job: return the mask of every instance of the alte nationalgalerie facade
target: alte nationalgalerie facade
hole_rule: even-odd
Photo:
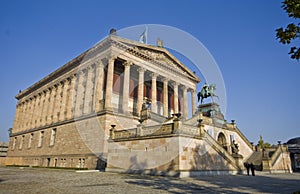
[[[196,101],[196,84],[201,81],[198,77],[167,50],[161,46],[153,46],[122,38],[114,34],[110,34],[107,38],[30,87],[16,95],[17,105],[13,129],[11,133],[7,160],[6,165],[18,165],[93,169],[98,168],[104,168],[108,171],[163,173],[168,173],[183,176],[190,176],[200,174],[222,173],[224,174],[241,172],[244,168],[243,164],[254,152],[252,145],[236,126],[234,122],[227,123],[217,104],[213,103],[197,106]],[[188,118],[188,112],[192,112],[192,117]],[[191,106],[187,106],[190,98]],[[285,169],[285,166],[277,168]]]

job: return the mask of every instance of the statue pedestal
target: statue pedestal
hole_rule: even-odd
[[[150,111],[150,109],[149,108],[145,108],[141,110],[140,119],[144,121],[151,118]]]
[[[243,160],[243,156],[239,154],[233,153],[232,155],[236,162],[236,164],[243,172],[244,167]],[[241,171],[240,173],[242,173]]]

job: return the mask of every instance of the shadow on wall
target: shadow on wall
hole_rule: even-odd
[[[191,166],[192,166],[190,170],[214,170],[229,171],[230,169],[227,162],[225,163],[226,160],[220,155],[216,153],[215,154],[209,153],[209,152],[205,146],[201,145],[197,145],[196,147],[191,149],[191,152],[193,160],[192,160],[189,162]]]
[[[139,162],[137,156],[132,156],[130,159],[131,164],[129,168],[126,172],[126,173],[135,174],[145,174],[150,175],[167,176],[171,176],[178,177],[179,175],[178,171],[177,173],[176,170],[176,163],[175,161],[176,159],[171,160],[170,162],[164,165],[160,166],[156,168],[149,169],[148,167],[148,163],[146,159],[142,162]]]

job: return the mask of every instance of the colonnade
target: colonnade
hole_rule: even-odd
[[[109,111],[113,109],[112,96],[113,98],[113,80],[115,61],[118,57],[111,57],[107,59],[107,67],[105,72],[105,66],[101,60],[98,61],[56,82],[54,80],[52,86],[41,86],[42,90],[38,90],[20,99],[17,105],[14,126],[14,132],[23,131],[49,125],[85,115],[101,111],[104,109]],[[139,113],[142,107],[144,95],[145,71],[151,76],[151,100],[152,102],[151,111],[157,112],[157,78],[160,77],[163,83],[163,116],[168,116],[168,87],[170,83],[174,91],[174,113],[179,112],[179,87],[182,91],[183,103],[181,108],[184,118],[188,118],[188,92],[191,92],[192,100],[192,113],[196,112],[196,98],[195,89],[181,84],[156,72],[152,72],[140,66],[137,68],[138,74],[138,78],[137,112]],[[130,93],[129,89],[130,81],[130,74],[133,63],[129,61],[122,62],[124,66],[123,80],[122,101],[122,112],[129,112],[129,103]]]

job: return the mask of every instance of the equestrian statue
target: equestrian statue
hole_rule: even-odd
[[[199,93],[198,91],[197,97],[198,95],[198,103],[201,99],[201,104],[203,103],[203,99],[210,97],[213,99],[213,97],[217,97],[217,98],[219,97],[215,94],[216,86],[215,84],[208,85],[206,82]]]

